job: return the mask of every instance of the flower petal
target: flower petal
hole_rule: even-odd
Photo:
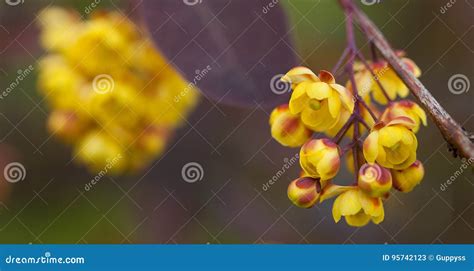
[[[364,156],[369,163],[374,163],[379,153],[379,132],[377,131],[372,131],[369,135],[365,140],[363,146],[363,150]]]
[[[328,100],[329,110],[330,113],[332,117],[336,118],[336,116],[340,115],[341,106],[341,102],[337,93],[335,91],[331,93]]]
[[[306,89],[308,85],[307,81],[302,83],[298,84],[292,93],[289,103],[289,108],[291,113],[293,114],[297,114],[301,112],[304,108],[309,99],[309,98],[306,93]]]
[[[352,114],[354,107],[354,99],[352,94],[348,89],[343,86],[336,84],[330,84],[331,87],[338,92],[340,98],[343,103],[344,107],[350,111]]]
[[[318,77],[308,68],[306,67],[300,66],[292,69],[285,74],[281,79],[281,81],[293,84],[297,84],[308,81],[316,82],[320,81]]]
[[[337,197],[341,197],[340,210],[341,215],[345,216],[350,215],[354,215],[358,213],[362,208],[362,207],[360,203],[358,194],[359,190],[350,190]]]
[[[315,82],[308,85],[308,86],[306,90],[309,97],[312,98],[316,99],[321,100],[325,99],[329,97],[331,93],[331,89],[328,84],[321,82]]]
[[[363,212],[359,212],[359,213],[355,215],[345,216],[346,222],[349,225],[355,227],[361,227],[367,225],[370,220],[370,216],[367,215]]]

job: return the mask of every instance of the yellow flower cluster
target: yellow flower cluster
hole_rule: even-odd
[[[374,71],[379,73],[379,77],[374,79],[372,75],[375,72],[356,67],[354,77],[359,95],[355,95],[350,83],[344,87],[336,83],[332,74],[326,71],[321,71],[318,76],[306,67],[296,67],[283,76],[281,80],[291,84],[293,90],[289,103],[275,108],[270,117],[271,135],[282,145],[292,147],[301,147],[299,158],[301,167],[303,171],[300,177],[291,182],[288,188],[288,197],[296,205],[303,208],[309,208],[320,202],[333,197],[337,197],[333,205],[333,217],[337,223],[343,216],[348,225],[359,227],[366,225],[371,221],[376,224],[384,220],[383,200],[389,196],[389,192],[393,188],[403,192],[408,192],[421,182],[424,172],[421,162],[415,159],[418,142],[415,134],[419,129],[421,124],[426,125],[426,114],[416,103],[408,100],[392,101],[398,96],[405,97],[408,93],[408,89],[392,70],[382,65],[379,69],[387,69],[383,74],[373,66]],[[335,185],[333,181],[340,169],[340,163],[342,155],[346,155],[349,170],[356,174],[356,184],[348,186]],[[405,59],[405,63],[410,66],[415,74],[419,75],[419,70],[412,61]],[[353,141],[345,146],[340,146],[344,135],[349,136]],[[386,106],[380,114],[377,107],[371,102],[371,96],[379,105]],[[312,138],[313,133],[324,133],[328,138]],[[364,132],[368,134],[362,144],[359,138]],[[368,93],[359,92],[365,84]],[[378,79],[384,89],[379,87],[374,81]],[[386,96],[391,99],[387,104]],[[389,93],[383,95],[382,90]]]
[[[85,165],[92,171],[99,171],[105,168],[110,172],[119,173],[139,170],[146,166],[163,151],[174,129],[182,123],[190,110],[194,108],[199,96],[198,92],[194,85],[184,80],[181,76],[154,47],[144,31],[118,12],[96,12],[88,20],[81,20],[77,13],[57,7],[44,9],[38,16],[41,29],[41,42],[48,54],[40,61],[39,88],[52,109],[48,122],[48,127],[51,132],[74,147],[75,158]]]

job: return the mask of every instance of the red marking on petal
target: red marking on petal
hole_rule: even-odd
[[[324,70],[321,70],[319,74],[319,77],[321,81],[329,84],[333,84],[335,83],[335,79],[333,75],[328,71]]]
[[[316,183],[316,179],[309,177],[305,177],[298,179],[295,183],[295,185],[299,188],[303,189],[307,189],[312,187],[315,186]]]
[[[283,124],[283,130],[286,134],[290,134],[290,135],[296,131],[299,127],[301,124],[298,118],[289,117]]]
[[[324,145],[330,148],[337,148],[338,146],[338,145],[334,143],[334,142],[327,138],[322,138],[324,139],[320,139]]]

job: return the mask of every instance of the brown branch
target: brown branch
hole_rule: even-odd
[[[386,60],[407,86],[429,114],[447,142],[451,146],[455,148],[460,155],[466,158],[474,157],[474,145],[471,141],[468,135],[457,122],[453,119],[424,86],[403,63],[389,44],[381,32],[373,22],[354,4],[352,0],[339,0],[342,7],[346,10],[352,10],[353,15],[356,20],[367,37],[376,47],[380,53]]]

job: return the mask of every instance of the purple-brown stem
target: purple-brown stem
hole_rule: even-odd
[[[346,68],[348,72],[353,91],[353,94],[355,98],[354,109],[352,116],[354,116],[353,127],[354,125],[353,140],[352,138],[353,148],[352,146],[354,164],[355,178],[356,185],[358,180],[359,162],[359,156],[358,154],[359,144],[357,144],[360,135],[359,130],[360,109],[359,104],[361,100],[359,94],[357,86],[355,80],[353,67],[355,58],[357,53],[357,49],[354,35],[352,10],[346,10],[346,24],[347,38],[349,53],[349,61],[347,64]]]
[[[336,74],[340,67],[342,63],[343,63],[349,52],[349,49],[346,47],[343,52],[338,61],[331,71],[333,75],[337,75]]]

